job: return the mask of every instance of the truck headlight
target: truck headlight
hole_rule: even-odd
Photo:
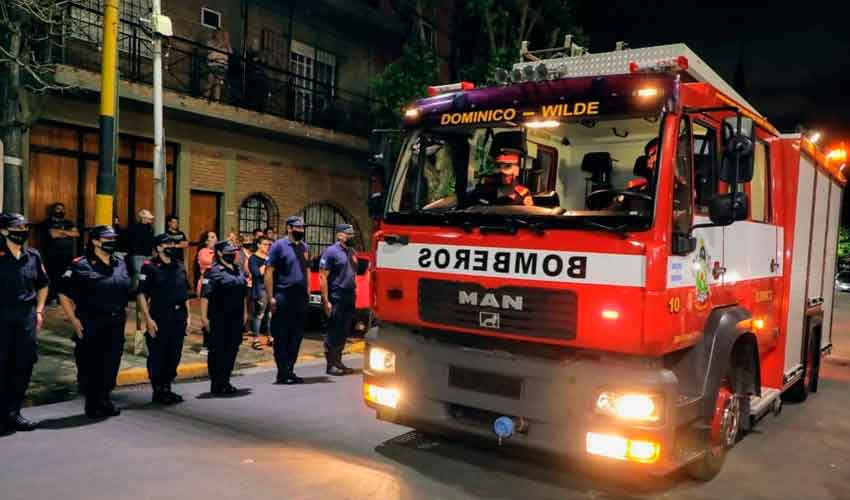
[[[661,395],[632,392],[625,392],[603,391],[598,394],[595,405],[595,412],[625,420],[641,422],[659,422],[662,416],[663,406],[663,399]]]
[[[375,372],[389,374],[395,373],[396,359],[396,355],[391,351],[378,347],[371,347],[369,351],[369,368]]]

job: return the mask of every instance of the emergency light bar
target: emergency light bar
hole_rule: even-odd
[[[685,81],[693,81],[710,83],[725,95],[754,111],[754,107],[749,103],[695,53],[683,43],[639,48],[628,48],[607,52],[574,56],[562,56],[517,63],[513,65],[512,74],[524,75],[536,70],[540,73],[539,65],[544,64],[549,75],[559,78],[618,75],[644,72],[679,71],[688,77]]]
[[[430,96],[435,96],[441,94],[475,89],[475,85],[471,82],[465,81],[455,83],[433,86],[429,86],[426,93]]]

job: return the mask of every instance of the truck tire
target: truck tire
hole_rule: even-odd
[[[744,424],[744,419],[749,419],[749,397],[734,394],[728,379],[724,379],[718,391],[715,404],[715,411],[713,416],[706,446],[707,450],[699,460],[690,464],[686,468],[686,472],[693,478],[700,481],[708,481],[714,478],[722,468],[728,452],[742,436]]]
[[[820,357],[820,336],[814,332],[808,339],[803,370],[803,376],[790,387],[783,395],[783,399],[790,402],[801,403],[807,400],[810,393],[817,391],[819,379]]]

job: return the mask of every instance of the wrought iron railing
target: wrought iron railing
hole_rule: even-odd
[[[223,52],[207,45],[177,36],[167,38],[163,48],[163,84],[166,89],[200,98],[204,98],[325,128],[366,137],[372,127],[373,100],[362,94],[347,90],[334,84],[295,74],[287,69],[265,63],[258,57]],[[59,63],[100,72],[100,13],[81,3],[71,3],[68,13],[70,19]],[[151,39],[141,23],[122,20],[119,35],[119,72],[122,79],[140,83],[152,84]],[[220,53],[227,62],[227,68],[218,75],[212,71],[210,60]],[[215,92],[210,91],[212,85],[221,85],[220,99],[215,99]]]

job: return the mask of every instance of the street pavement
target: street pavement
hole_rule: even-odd
[[[803,405],[786,405],[779,417],[769,416],[733,450],[721,475],[709,484],[694,483],[680,474],[658,480],[647,477],[639,468],[589,466],[484,442],[429,438],[398,426],[377,421],[361,400],[360,376],[325,378],[322,364],[300,365],[298,371],[310,383],[300,386],[272,385],[273,372],[257,371],[233,379],[236,386],[245,389],[239,397],[220,399],[208,397],[208,382],[181,383],[177,387],[188,401],[166,409],[150,405],[147,387],[123,388],[115,394],[124,411],[120,417],[93,423],[82,417],[82,403],[78,400],[26,409],[27,416],[43,419],[43,428],[31,433],[19,433],[0,438],[0,497],[4,500],[61,499],[65,500],[132,499],[375,499],[440,498],[603,499],[626,498],[695,499],[850,499],[850,362],[825,364],[821,390]],[[352,367],[360,364],[359,358],[348,358]]]

